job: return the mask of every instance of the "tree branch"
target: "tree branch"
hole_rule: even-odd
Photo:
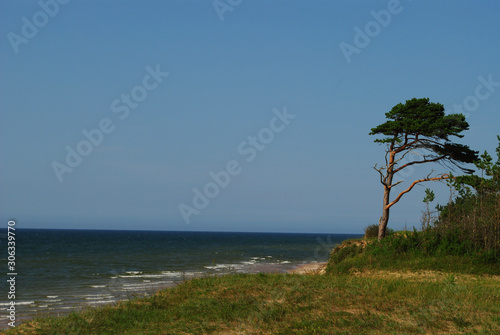
[[[411,153],[415,153],[415,150],[409,150],[405,152],[404,152],[402,156],[399,159],[395,160],[395,163],[397,163],[404,159],[407,154]]]
[[[399,181],[396,183],[392,185],[388,186],[388,188],[391,188],[397,186],[399,184],[404,182],[404,180],[400,180],[402,181]]]
[[[380,181],[385,187],[386,185],[386,183],[382,180],[384,180],[383,177],[384,177],[382,172],[383,168],[377,168],[377,164],[375,164],[374,169],[379,172],[380,176]]]
[[[421,140],[418,139],[418,134],[419,133],[415,134],[415,138],[413,142],[407,143],[405,141],[405,144],[395,149],[395,153],[398,153],[406,149],[406,148],[410,147],[416,143],[420,142]]]
[[[394,173],[396,173],[409,166],[416,164],[421,164],[429,162],[435,162],[440,160],[446,158],[447,155],[443,155],[439,157],[436,157],[438,158],[428,160],[426,159],[419,161],[414,161],[406,164],[394,170]]]
[[[390,152],[390,150],[388,147],[388,151],[387,149],[384,159],[385,157],[385,166],[388,166],[388,159],[387,157]]]
[[[436,181],[440,180],[449,179],[450,178],[449,174],[444,174],[440,176],[436,177],[430,178],[430,173],[426,178],[420,179],[413,182],[407,189],[403,191],[397,196],[395,200],[394,200],[386,206],[386,209],[388,209],[398,202],[404,194],[405,194],[411,191],[415,185],[421,183],[421,182],[432,181]]]

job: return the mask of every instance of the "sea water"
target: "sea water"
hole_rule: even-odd
[[[230,273],[285,272],[304,263],[327,261],[329,253],[337,244],[348,238],[360,237],[359,235],[329,234],[247,233],[211,232],[118,231],[92,230],[62,230],[18,229],[16,233],[16,323],[37,316],[66,314],[71,311],[153,294],[157,290],[172,286],[184,280],[197,276],[226,274]],[[0,303],[0,327],[5,328],[8,322],[6,309],[9,305],[7,298],[8,286],[5,277],[0,288],[2,292]],[[7,268],[7,252],[2,252],[1,263]],[[3,239],[0,244],[7,248]]]

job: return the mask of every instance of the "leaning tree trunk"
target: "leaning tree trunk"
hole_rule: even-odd
[[[386,234],[386,230],[389,218],[390,210],[388,206],[389,204],[390,188],[386,187],[384,187],[383,207],[383,211],[382,215],[379,220],[379,224],[378,239],[379,241],[384,238]]]
[[[386,230],[389,219],[390,209],[389,205],[390,203],[390,193],[394,174],[393,174],[392,170],[392,166],[390,166],[387,172],[387,176],[386,181],[384,187],[383,206],[383,210],[381,218],[379,220],[379,224],[378,239],[379,241],[384,238],[386,234]],[[392,156],[391,159],[392,161]]]

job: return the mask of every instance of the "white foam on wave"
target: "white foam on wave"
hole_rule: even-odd
[[[104,288],[107,286],[105,285],[91,285],[92,288]]]
[[[140,283],[136,284],[123,284],[122,286],[126,288],[127,289],[145,289],[152,286],[149,284]]]
[[[118,277],[123,278],[161,278],[171,276],[168,274],[145,274],[143,275],[121,275]]]
[[[111,297],[113,296],[109,293],[105,293],[107,294],[90,294],[80,295],[76,297],[87,299],[88,298],[100,298]]]
[[[164,271],[161,273],[167,276],[176,277],[178,277],[184,275],[191,274],[187,272],[170,271]]]
[[[141,271],[126,271],[125,273],[132,275],[135,275],[140,274],[143,272]]]
[[[248,265],[252,265],[256,264],[256,261],[254,260],[250,261],[245,261],[241,262],[241,264]]]
[[[54,295],[52,296],[46,296],[46,298],[51,299],[55,299],[59,297],[58,295]]]
[[[15,305],[31,305],[35,304],[35,301],[27,301],[25,302],[15,301]],[[10,302],[6,303],[0,303],[0,306],[9,306],[10,304]]]
[[[112,299],[114,300],[106,300],[94,301],[86,302],[91,305],[96,304],[107,304],[116,302],[116,300]]]
[[[215,264],[217,265],[209,266],[204,266],[204,268],[214,270],[229,270],[236,269],[240,269],[244,266],[241,264]]]
[[[121,276],[119,277],[126,278],[124,277],[131,278],[158,278],[175,277],[188,276],[192,276],[200,273],[195,272],[189,272],[169,271],[163,271],[159,274],[147,274],[131,276]]]
[[[87,297],[84,299],[89,300],[93,300],[106,299],[110,299],[114,297],[110,295],[104,295],[102,296]]]

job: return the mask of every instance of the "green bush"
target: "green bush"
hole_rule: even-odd
[[[330,255],[330,256],[327,268],[327,273],[332,274],[344,274],[349,273],[349,269],[352,267],[351,260],[356,260],[358,255],[362,254],[364,249],[362,241],[358,240],[349,240],[344,242],[335,248]]]
[[[378,233],[379,227],[377,224],[373,224],[368,226],[364,229],[365,233],[364,237],[367,238],[376,238],[378,237]]]
[[[330,257],[330,262],[335,263],[333,264],[338,264],[345,260],[346,259],[354,257],[362,252],[362,247],[356,244],[352,244],[339,249],[335,248]]]
[[[368,238],[366,239],[373,238],[377,238],[378,236],[378,231],[379,227],[377,224],[373,224],[368,226],[364,229],[365,233],[364,238]],[[390,235],[394,234],[394,230],[389,228],[386,228],[386,236],[390,236]]]
[[[463,232],[457,229],[443,232],[437,229],[430,228],[424,231],[398,232],[388,236],[381,241],[375,241],[366,247],[366,253],[371,255],[384,257],[395,256],[405,254],[412,254],[422,256],[443,256],[447,255],[476,257],[479,262],[499,262],[500,259],[496,253],[477,249],[471,241],[463,239]]]

